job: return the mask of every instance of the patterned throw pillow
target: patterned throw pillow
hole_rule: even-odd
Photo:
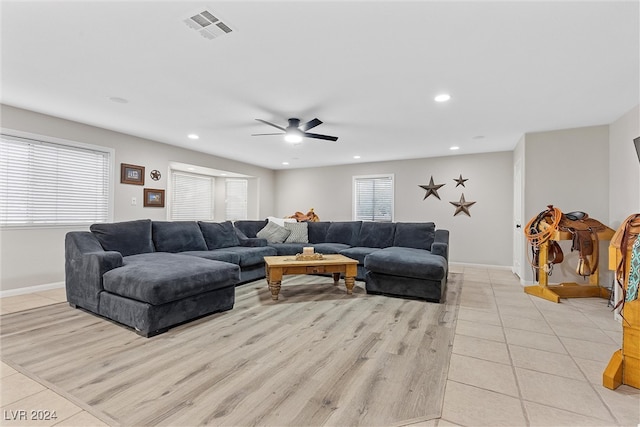
[[[266,239],[270,243],[283,243],[288,236],[291,232],[283,227],[275,223],[270,221],[261,230],[256,233],[256,237]]]
[[[284,225],[285,229],[290,230],[290,235],[286,238],[285,243],[309,243],[308,236],[308,222],[286,222]]]

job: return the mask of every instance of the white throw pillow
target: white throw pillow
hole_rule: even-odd
[[[270,243],[283,243],[288,236],[291,232],[283,227],[275,223],[270,221],[261,230],[256,233],[256,237],[266,239]]]
[[[289,230],[290,232],[289,236],[286,238],[285,243],[309,243],[308,238],[308,222],[295,222],[291,223],[287,221],[284,225],[285,229]]]
[[[296,219],[292,218],[279,218],[271,216],[268,216],[267,219],[269,222],[273,222],[280,226],[284,227],[284,224],[288,222],[297,222]]]

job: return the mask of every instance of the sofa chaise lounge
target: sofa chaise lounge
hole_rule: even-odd
[[[231,309],[235,301],[235,285],[264,276],[264,256],[275,255],[276,250],[267,246],[242,246],[231,223],[209,223],[190,221],[170,222],[142,220],[108,224],[93,224],[88,232],[68,232],[65,241],[65,276],[67,300],[71,305],[100,315],[133,328],[141,335],[148,337],[164,332],[171,327],[202,316]]]

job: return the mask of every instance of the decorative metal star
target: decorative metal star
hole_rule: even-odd
[[[460,198],[459,202],[449,202],[453,205],[457,207],[453,216],[455,216],[459,214],[460,213],[464,213],[468,216],[471,216],[469,211],[469,207],[475,204],[477,202],[466,202],[465,198],[463,193]]]
[[[431,176],[430,181],[428,185],[420,185],[418,186],[422,188],[427,191],[423,199],[424,200],[431,195],[433,195],[439,199],[440,199],[440,197],[437,192],[438,188],[439,189],[446,184],[434,184],[433,176]]]
[[[459,187],[457,186],[462,185],[464,187],[466,187],[464,183],[464,182],[468,180],[469,179],[463,179],[461,173],[459,177],[459,178],[453,180],[457,182],[456,187]]]

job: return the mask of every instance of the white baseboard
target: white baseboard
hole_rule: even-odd
[[[468,267],[477,268],[490,268],[494,269],[507,270],[511,271],[512,267],[511,266],[497,265],[482,264],[478,264],[459,262],[451,262],[450,260],[449,265]]]
[[[64,288],[66,282],[54,282],[54,283],[32,286],[21,288],[16,289],[4,290],[0,291],[0,298],[15,296],[40,292],[55,289]]]

